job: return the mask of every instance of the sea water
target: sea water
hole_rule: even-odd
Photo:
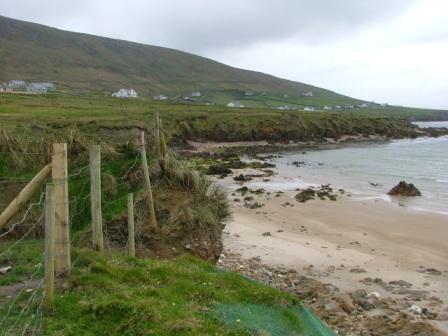
[[[387,142],[330,147],[297,152],[282,153],[280,158],[273,159],[277,165],[279,174],[266,183],[253,183],[251,187],[260,187],[272,190],[292,190],[310,185],[330,184],[335,188],[341,188],[352,193],[354,198],[380,198],[417,209],[441,213],[448,215],[448,136],[436,138],[425,138],[396,140]],[[396,198],[387,196],[387,192],[401,181],[405,181],[414,184],[422,193],[421,197]],[[419,123],[419,127],[448,127],[448,122]],[[295,161],[302,161],[306,164],[297,167],[291,163]]]

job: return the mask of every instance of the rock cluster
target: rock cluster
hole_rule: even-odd
[[[403,336],[407,335],[438,336],[444,335],[426,320],[437,318],[435,314],[427,309],[421,308],[414,303],[387,297],[383,297],[377,292],[369,292],[363,289],[344,294],[334,285],[323,283],[317,280],[300,274],[295,270],[290,270],[280,267],[273,267],[262,263],[260,257],[249,259],[243,259],[239,254],[227,252],[221,255],[217,264],[224,269],[238,272],[250,278],[289,292],[295,294],[339,335],[383,336],[388,335]],[[380,279],[367,278],[362,281],[366,284],[379,284],[389,292],[408,291],[417,302],[419,298],[429,294],[413,290],[408,282],[400,280],[387,283]]]
[[[336,201],[337,197],[337,193],[334,193],[333,188],[328,185],[322,185],[318,188],[313,187],[309,187],[304,189],[297,189],[299,192],[295,197],[298,202],[303,203],[307,202],[307,201],[315,199],[317,197],[322,200],[328,199],[334,201]],[[339,192],[342,194],[345,192],[341,189]]]
[[[399,184],[392,188],[388,193],[388,195],[395,196],[421,196],[421,192],[411,183],[409,184],[404,181],[400,181]]]

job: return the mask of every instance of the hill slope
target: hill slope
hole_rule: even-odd
[[[271,76],[266,74],[234,68],[209,59],[172,49],[65,31],[33,23],[21,21],[0,16],[0,80],[21,79],[31,81],[54,81],[61,89],[77,91],[110,91],[125,87],[134,87],[142,97],[162,93],[167,94],[171,97],[193,90],[200,90],[204,93],[201,99],[219,103],[225,103],[232,99],[245,99],[249,101],[245,106],[279,106],[286,104],[311,105],[320,105],[328,103],[341,104],[353,104],[359,101],[320,88]],[[252,91],[260,93],[251,98],[243,96],[246,91]],[[313,91],[314,97],[302,96],[305,91]]]

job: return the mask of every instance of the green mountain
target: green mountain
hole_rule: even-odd
[[[360,101],[309,85],[279,78],[263,73],[234,68],[212,60],[177,50],[85,34],[65,31],[33,23],[8,18],[0,16],[0,81],[19,79],[30,81],[50,81],[55,83],[59,90],[79,92],[111,92],[118,89],[132,87],[143,97],[151,97],[157,94],[165,94],[171,99],[182,99],[189,91],[201,91],[201,97],[192,98],[192,100],[222,104],[226,104],[233,100],[242,100],[246,106],[311,106],[355,104]],[[312,97],[303,94],[309,91],[313,93]]]

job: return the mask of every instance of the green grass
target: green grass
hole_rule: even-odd
[[[80,136],[104,141],[123,142],[131,140],[127,134],[120,134],[120,129],[124,132],[133,127],[151,129],[154,112],[159,110],[167,135],[171,141],[178,142],[186,139],[227,141],[238,140],[261,140],[281,138],[306,141],[346,134],[356,134],[361,133],[390,135],[400,129],[405,132],[409,132],[409,125],[401,120],[439,120],[448,119],[448,112],[444,111],[390,107],[374,109],[361,109],[354,111],[309,112],[297,111],[283,111],[259,108],[247,109],[237,109],[215,106],[173,103],[159,103],[144,99],[132,100],[121,100],[99,95],[74,95],[54,94],[39,96],[5,94],[0,96],[0,117],[2,121],[0,128],[21,136],[25,139],[42,137],[52,134]]]
[[[0,267],[5,266],[12,266],[11,270],[5,274],[0,276],[0,286],[10,285],[24,281],[34,274],[34,278],[41,278],[43,275],[43,267],[42,263],[43,257],[43,241],[32,239],[27,239],[18,243],[15,241],[10,241],[0,242]]]
[[[221,271],[211,264],[187,255],[168,260],[135,259],[111,252],[102,255],[88,250],[74,248],[72,253],[74,262],[72,274],[63,287],[57,290],[54,310],[44,314],[43,323],[43,335],[223,335],[248,335],[254,331],[260,332],[266,328],[265,324],[256,325],[251,321],[244,319],[244,312],[239,310],[243,305],[271,311],[271,324],[281,323],[297,331],[301,329],[300,319],[292,311],[299,303],[298,299],[290,295],[247,279],[237,274]],[[222,316],[221,310],[216,307],[234,307],[230,318],[236,320],[240,314],[241,320],[236,327]],[[22,324],[16,326],[18,331],[33,317],[32,313],[36,311],[40,299],[36,299],[23,318]],[[40,243],[31,240],[21,245],[28,250],[35,251],[37,261],[41,255],[32,247]],[[20,308],[14,308],[8,319],[7,327],[12,325],[20,313]],[[25,292],[16,306],[21,307],[31,296]],[[27,263],[23,265],[31,273],[33,269],[33,263]],[[0,309],[9,309],[7,305]]]

